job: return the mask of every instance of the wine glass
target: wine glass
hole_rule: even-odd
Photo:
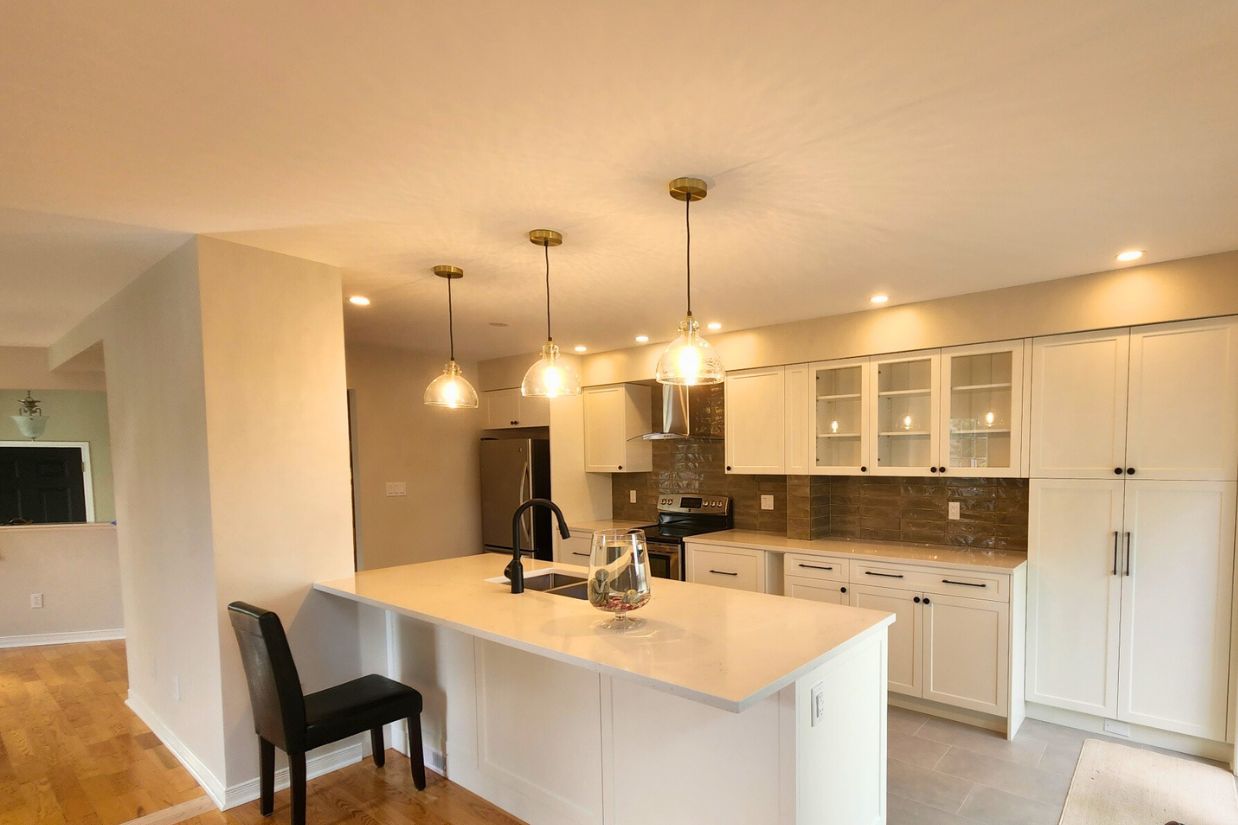
[[[646,604],[651,597],[650,576],[645,536],[642,530],[607,529],[594,532],[591,547],[588,586],[589,601],[594,607],[614,614],[613,619],[602,626],[615,630],[624,630],[641,624],[640,620],[632,619],[628,614]]]

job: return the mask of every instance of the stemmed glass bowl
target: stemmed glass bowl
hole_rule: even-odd
[[[606,529],[593,533],[590,556],[588,587],[588,597],[591,604],[600,610],[613,614],[613,618],[602,627],[615,630],[624,630],[642,624],[641,620],[634,619],[628,614],[648,603],[651,597],[650,576],[645,534],[642,530]]]

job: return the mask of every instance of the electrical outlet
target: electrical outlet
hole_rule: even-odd
[[[824,683],[819,683],[811,688],[810,695],[810,718],[811,726],[815,727],[823,716],[825,708],[824,695]]]
[[[181,683],[179,675],[173,675],[173,694],[175,701],[180,702],[182,697],[181,688]]]
[[[774,495],[766,495],[764,494],[760,496],[760,506],[762,510],[774,510]]]
[[[948,520],[959,520],[961,516],[960,509],[960,502],[956,501],[948,502]]]
[[[1103,724],[1103,728],[1105,732],[1118,736],[1130,738],[1131,730],[1129,724],[1114,720],[1105,720]]]
[[[633,504],[637,502],[637,491],[634,489],[629,489],[629,503],[633,503]]]
[[[33,609],[39,609],[44,607],[44,598],[43,593],[32,593],[30,596],[30,607]]]
[[[406,482],[401,481],[397,482],[390,481],[386,483],[386,496],[391,497],[407,496]]]

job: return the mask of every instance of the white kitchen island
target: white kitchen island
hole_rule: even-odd
[[[640,628],[621,633],[598,628],[606,617],[586,601],[529,590],[518,596],[494,581],[507,561],[500,555],[486,554],[370,571],[315,585],[317,591],[384,611],[366,632],[384,635],[389,676],[418,688],[426,698],[423,725],[427,760],[451,779],[533,825],[695,825],[865,825],[885,822],[886,638],[892,614],[660,579],[653,581],[653,600],[635,615],[644,620]],[[526,561],[526,578],[551,568],[584,576],[584,569]]]

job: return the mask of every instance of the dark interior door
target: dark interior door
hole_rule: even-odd
[[[86,521],[82,451],[75,447],[0,447],[0,524],[19,523],[61,523]]]

